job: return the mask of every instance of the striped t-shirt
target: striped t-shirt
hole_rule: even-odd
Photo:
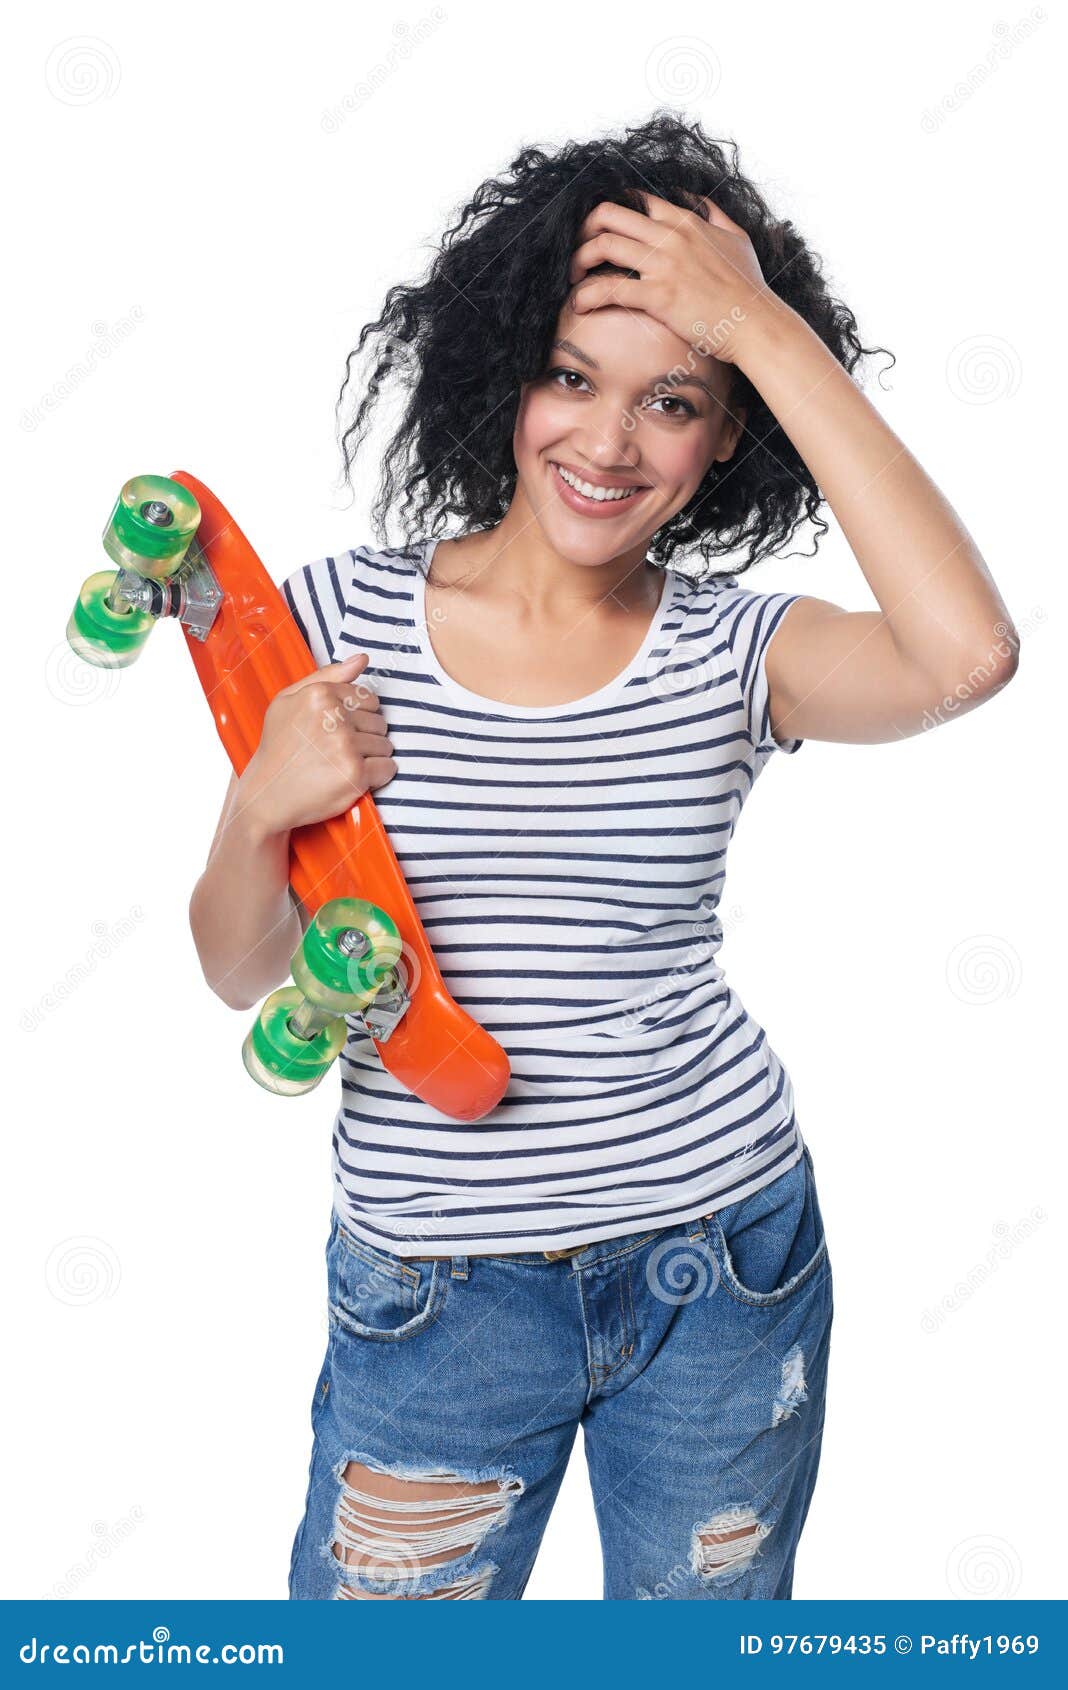
[[[717,964],[726,852],[741,806],[775,747],[794,753],[803,741],[772,738],[764,661],[769,641],[796,595],[755,593],[727,575],[699,584],[669,567],[658,610],[637,655],[609,685],[564,706],[509,705],[482,697],[451,678],[437,661],[424,616],[424,573],[437,541],[429,539],[404,549],[362,546],[289,575],[282,590],[318,664],[366,651],[364,681],[378,693],[398,773],[373,795],[447,986],[457,1002],[496,1038],[510,1058],[511,1078],[500,1104],[476,1123],[458,1123],[406,1091],[385,1069],[372,1040],[354,1016],[340,1061],[342,1092],[333,1141],[334,1205],[343,1224],[363,1239],[402,1256],[562,1249],[686,1220],[740,1199],[781,1175],[803,1155],[789,1076]]]

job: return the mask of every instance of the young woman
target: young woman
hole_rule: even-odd
[[[286,883],[289,830],[342,811],[372,789],[451,992],[507,1049],[512,1077],[500,1106],[473,1126],[441,1115],[393,1083],[360,1021],[351,1019],[334,1140],[334,1208],[327,1252],[331,1338],[312,1404],[314,1442],[306,1511],[293,1548],[289,1591],[295,1599],[520,1598],[581,1422],[601,1534],[607,1599],[786,1598],[815,1479],[824,1417],[832,1291],[823,1220],[787,1072],[717,964],[726,848],[747,793],[776,747],[795,754],[805,738],[871,744],[913,734],[992,695],[1015,673],[1017,640],[1006,608],[962,522],[851,379],[863,348],[853,313],[829,294],[816,257],[701,128],[660,113],[620,137],[519,154],[508,173],[479,187],[420,285],[394,288],[348,362],[370,344],[365,396],[343,438],[346,476],[384,381],[401,378],[408,405],[387,453],[376,523],[399,503],[407,544],[361,547],[294,572],[284,590],[321,670],[273,700],[256,756],[231,788],[190,916],[206,977],[225,1002],[246,1010],[283,980],[309,911],[293,908]],[[858,613],[809,595],[756,592],[737,577],[812,519],[828,501],[878,606]],[[714,558],[745,552],[731,575],[709,569]]]

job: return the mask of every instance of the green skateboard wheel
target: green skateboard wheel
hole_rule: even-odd
[[[301,1095],[313,1090],[334,1062],[345,1042],[347,1030],[343,1016],[331,1019],[311,1039],[299,1037],[290,1028],[290,1020],[303,1002],[302,993],[292,986],[274,992],[265,1001],[242,1047],[242,1058],[247,1072],[262,1087],[280,1096]]]
[[[68,642],[77,655],[87,662],[98,667],[115,668],[128,666],[136,660],[155,623],[152,616],[135,608],[118,594],[112,604],[112,591],[117,576],[113,570],[93,573],[82,585],[66,630]]]
[[[401,956],[402,942],[396,925],[382,909],[360,898],[342,898],[329,901],[318,910],[291,962],[291,972],[296,984],[309,1002],[340,1015],[353,1014],[372,1002]]]
[[[140,475],[131,479],[123,486],[103,534],[104,549],[114,562],[148,578],[163,582],[177,571],[201,520],[200,505],[190,492],[180,484],[168,478],[152,475]]]

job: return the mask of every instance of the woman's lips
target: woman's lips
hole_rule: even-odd
[[[550,468],[552,482],[557,494],[569,508],[585,516],[602,519],[616,517],[628,510],[632,510],[651,489],[647,487],[638,488],[626,498],[598,500],[588,498],[569,485],[559,472],[559,467],[552,461]]]

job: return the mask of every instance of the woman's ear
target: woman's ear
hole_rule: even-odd
[[[725,420],[720,441],[714,454],[714,462],[727,462],[733,455],[746,425],[747,411],[746,407],[742,406],[728,413]]]

